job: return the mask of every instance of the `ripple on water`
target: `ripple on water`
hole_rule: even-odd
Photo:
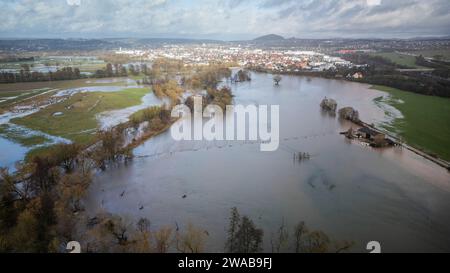
[[[265,250],[270,251],[270,235],[278,231],[283,220],[290,229],[300,221],[305,221],[311,228],[323,230],[334,239],[354,241],[358,244],[355,251],[365,251],[365,244],[374,239],[382,241],[385,251],[435,251],[450,250],[450,219],[447,214],[450,209],[450,192],[444,190],[432,181],[448,184],[450,174],[431,163],[418,159],[408,151],[384,150],[374,150],[349,143],[338,133],[350,128],[352,124],[341,122],[336,118],[321,115],[319,104],[325,96],[336,99],[341,107],[352,106],[360,111],[362,119],[369,123],[386,122],[386,111],[372,101],[386,93],[370,89],[368,85],[314,78],[310,80],[304,77],[284,76],[281,86],[274,88],[273,75],[254,73],[252,82],[232,85],[236,104],[280,105],[280,136],[282,140],[294,137],[294,141],[288,143],[289,149],[281,149],[272,153],[261,153],[258,145],[236,145],[239,143],[174,142],[169,131],[149,140],[135,150],[135,154],[143,157],[125,166],[111,169],[97,176],[86,200],[87,210],[92,212],[108,210],[137,220],[141,217],[148,217],[157,227],[173,223],[194,223],[209,232],[207,250],[223,252],[230,207],[237,207],[265,231]],[[311,160],[300,164],[293,164],[291,155],[295,152],[306,152],[315,155]],[[129,193],[129,198],[117,198],[123,190]],[[145,204],[145,211],[139,211],[139,204]],[[331,131],[331,136],[316,137]],[[189,199],[180,198],[188,192]],[[238,148],[227,148],[231,144]]]

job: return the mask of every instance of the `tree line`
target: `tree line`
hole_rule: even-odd
[[[119,216],[106,213],[102,213],[86,221],[87,230],[81,237],[82,251],[86,253],[92,252],[97,253],[176,253],[201,253],[206,251],[206,244],[210,235],[208,231],[196,226],[191,223],[181,226],[177,223],[173,226],[165,226],[158,228],[153,228],[151,221],[146,218],[141,218],[135,222],[129,222]],[[283,223],[278,230],[270,235],[270,249],[264,248],[264,230],[257,227],[252,219],[247,216],[241,216],[237,208],[232,208],[224,248],[224,253],[237,253],[248,254],[265,252],[280,253],[339,253],[351,251],[354,242],[332,240],[328,235],[321,231],[309,229],[304,222],[298,223],[290,232]]]
[[[147,64],[130,64],[127,66],[120,64],[115,64],[107,63],[104,69],[96,70],[91,76],[81,73],[79,68],[66,67],[60,68],[55,71],[44,72],[32,71],[30,65],[26,64],[22,65],[18,73],[14,72],[0,72],[0,83],[9,83],[32,82],[57,81],[68,80],[73,80],[91,77],[92,78],[121,77],[126,77],[130,75],[135,76],[142,74],[150,76],[152,70],[148,68]]]
[[[54,72],[50,71],[46,73],[36,71],[32,71],[29,65],[24,64],[18,73],[8,72],[0,72],[0,83],[6,83],[29,82],[56,81],[65,80],[70,80],[79,79],[84,77],[78,68],[66,67],[61,68]]]
[[[217,85],[225,78],[230,78],[232,74],[231,70],[225,65],[217,64],[212,64],[207,66],[197,67],[195,73],[190,77],[182,77],[182,84],[186,87],[199,90],[200,89],[217,88]]]
[[[349,75],[360,71],[364,77],[360,79],[352,79],[352,80],[365,83],[377,85],[383,85],[399,89],[410,92],[426,95],[445,97],[450,97],[449,73],[450,69],[448,65],[444,62],[427,60],[422,56],[416,57],[416,65],[432,68],[435,70],[424,72],[420,71],[404,72],[399,71],[396,69],[405,69],[410,68],[396,64],[384,58],[376,56],[372,56],[365,54],[346,55],[345,58],[357,64],[369,64],[365,67],[348,69],[343,68],[324,72],[327,76],[332,77],[338,74]]]
[[[143,63],[144,64],[133,64],[125,65],[117,63],[113,64],[109,63],[108,62],[105,68],[106,69],[102,69],[95,71],[93,77],[97,78],[116,77],[126,77],[130,75],[135,76],[137,76],[141,74],[141,73],[145,75],[150,75],[150,69],[149,69],[147,64]]]

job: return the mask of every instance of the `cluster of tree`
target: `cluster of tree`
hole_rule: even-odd
[[[0,57],[0,63],[20,62],[33,62],[35,61],[35,57],[28,57],[10,56],[3,56],[5,57]]]
[[[180,61],[162,58],[156,59],[153,63],[151,68],[143,67],[141,66],[140,70],[145,77],[140,81],[138,81],[139,84],[150,85],[161,85],[171,80],[175,80],[179,76],[189,71],[189,68]]]
[[[76,239],[76,228],[83,210],[83,199],[92,180],[92,173],[97,168],[103,169],[110,163],[131,158],[130,152],[124,145],[123,135],[116,129],[100,133],[98,143],[87,150],[83,147],[76,144],[60,144],[50,147],[43,155],[36,156],[27,162],[18,164],[16,173],[12,174],[6,169],[0,169],[0,252],[36,252],[40,253],[65,251],[65,243]]]
[[[216,105],[220,107],[224,110],[225,110],[227,105],[232,105],[233,95],[231,89],[228,87],[223,87],[220,89],[207,88],[207,94],[204,96],[202,96],[202,104],[203,108],[205,108],[209,105]],[[194,96],[191,96],[186,99],[185,104],[187,106],[190,108],[191,112],[194,110]]]
[[[412,74],[405,75],[393,74],[384,74],[370,75],[359,81],[366,83],[377,85],[383,85],[407,91],[425,95],[445,97],[450,97],[450,86],[448,80],[432,77],[428,75],[420,73],[416,73]]]
[[[205,244],[209,235],[207,231],[188,223],[185,227],[180,227],[177,223],[174,227],[168,226],[153,230],[150,220],[142,218],[135,223],[131,223],[116,215],[101,213],[92,218],[82,218],[82,225],[86,227],[86,231],[78,235],[77,240],[82,242],[82,252],[87,253],[166,253],[170,252],[189,253],[200,253],[205,251]],[[271,245],[271,252],[276,253],[286,252],[303,253],[338,253],[349,251],[353,246],[353,242],[334,242],[323,232],[308,229],[304,222],[300,222],[290,234],[283,224],[276,234],[272,234]],[[232,208],[227,234],[228,236],[225,246],[225,253],[258,253],[264,251],[263,241],[264,231],[256,226],[252,219],[240,215],[237,208]]]
[[[179,104],[180,102],[180,98],[184,91],[178,84],[175,80],[170,80],[163,83],[159,83],[153,84],[153,91],[156,96],[161,99],[168,98],[171,100],[172,104]]]
[[[29,82],[52,81],[68,80],[79,79],[84,77],[78,68],[66,67],[61,68],[54,72],[42,73],[44,72],[31,71],[30,65],[24,64],[19,72],[20,73],[8,72],[0,72],[0,83],[6,83]]]
[[[232,82],[242,82],[251,81],[251,79],[250,72],[246,70],[240,70],[231,78]]]
[[[143,80],[137,80],[137,84],[142,85],[149,85],[160,84],[164,84],[164,83],[169,80],[158,79],[160,80],[155,79],[154,80],[152,76],[145,76],[141,79]],[[151,73],[152,72],[148,73],[151,74]]]
[[[91,180],[91,172],[89,167],[84,166],[85,161],[78,157],[81,148],[75,144],[65,145],[61,144],[48,152],[46,156],[32,158],[30,163],[19,165],[16,174],[11,174],[4,168],[0,173],[0,252],[55,252],[59,251],[61,243],[69,239],[74,226],[73,222],[80,209],[80,200],[84,195]]]
[[[357,64],[367,63],[367,67],[348,69],[343,68],[333,71],[323,72],[330,77],[337,74],[345,75],[352,74],[356,72],[361,72],[365,76],[361,79],[353,79],[353,80],[366,83],[378,85],[383,85],[400,89],[405,91],[428,95],[446,97],[450,97],[450,89],[449,80],[450,70],[448,64],[442,61],[433,61],[425,59],[422,55],[416,58],[416,64],[425,67],[434,68],[435,70],[431,72],[403,72],[396,70],[400,68],[404,69],[409,67],[402,66],[394,63],[384,58],[371,56],[366,54],[358,54],[354,55],[346,55],[345,58]]]
[[[211,88],[215,89],[220,82],[225,78],[230,78],[232,73],[230,69],[226,66],[222,65],[207,65],[209,66],[200,67],[192,77],[183,79],[183,83],[187,86],[194,89],[206,89]]]
[[[450,79],[450,63],[447,61],[442,60],[439,58],[435,58],[431,60],[425,58],[421,55],[417,57],[416,58],[416,64],[420,66],[427,67],[434,69],[435,70],[431,72],[431,75],[439,78],[446,79]]]
[[[275,234],[273,233],[270,240],[271,250],[274,253],[288,252],[301,253],[339,253],[348,251],[353,247],[354,243],[345,241],[339,242],[331,240],[323,231],[309,230],[304,222],[300,222],[294,229],[291,235],[283,223]],[[237,208],[232,208],[229,222],[228,237],[226,242],[225,251],[229,253],[257,253],[263,251],[263,240],[264,234],[263,230],[256,227],[254,223],[249,217],[240,215]]]
[[[340,253],[348,251],[353,247],[354,243],[347,241],[333,241],[328,235],[321,231],[315,230],[310,230],[303,221],[295,226],[293,233],[293,238],[291,246],[289,246],[289,232],[282,225],[280,228],[278,234],[278,240],[276,246],[277,252],[284,251],[283,248],[284,247],[291,250],[295,253]],[[272,249],[274,249],[274,245],[272,243]]]
[[[79,241],[82,242],[82,252],[87,253],[164,253],[172,252],[189,253],[200,253],[204,251],[204,247],[208,233],[189,223],[183,230],[178,226],[175,228],[168,226],[157,229],[153,229],[149,220],[145,218],[141,218],[135,224],[127,222],[117,215],[105,214],[100,214],[93,218],[85,220],[87,228],[86,232],[80,235]]]
[[[186,68],[183,62],[182,61],[164,58],[159,58],[153,61],[152,70],[154,70],[154,73],[159,74],[159,73],[176,74],[183,72]]]
[[[170,110],[160,106],[154,106],[143,110],[133,115],[130,120],[131,123],[134,128],[138,128],[143,122],[148,122],[148,129],[152,132],[157,132],[161,130],[165,127],[172,121],[171,114]]]
[[[420,55],[416,57],[416,62],[415,60],[416,65],[426,67],[437,69],[448,69],[448,63],[447,63],[443,61],[426,59],[424,56]]]
[[[440,69],[435,69],[432,73],[433,76],[438,77],[440,78],[449,80],[450,78],[450,69],[442,69],[438,68]]]
[[[206,95],[207,104],[212,104],[217,105],[223,109],[226,109],[226,106],[231,105],[233,100],[233,95],[231,89],[225,86],[220,89],[216,89],[210,88],[207,89],[207,97]]]
[[[340,56],[343,58],[355,64],[362,65],[367,65],[373,67],[378,70],[387,71],[385,70],[405,69],[410,68],[410,67],[402,65],[395,63],[388,59],[381,56],[377,56],[361,53],[357,53],[359,54],[347,54]]]
[[[237,208],[232,208],[231,213],[228,232],[228,237],[225,248],[228,253],[257,253],[263,251],[263,238],[264,234],[263,230],[256,227],[254,223],[249,217],[245,216],[241,217],[239,213]]]
[[[140,74],[141,72],[145,74],[148,73],[148,68],[146,64],[142,64],[134,66],[136,65],[132,64],[129,64],[129,71],[131,75],[136,76]]]
[[[147,65],[148,64],[143,63],[138,65],[139,64],[130,64],[127,66],[117,63],[113,64],[109,63],[108,62],[105,68],[106,69],[101,69],[96,71],[93,76],[96,78],[115,77],[126,77],[129,75],[136,76],[141,74],[142,72],[145,76],[150,74],[150,70]]]
[[[127,146],[125,135],[126,125],[118,125],[120,126],[103,131],[99,131],[97,134],[97,143],[92,151],[89,151],[89,157],[93,159],[96,167],[102,170],[105,170],[109,164],[114,164],[116,163],[130,160],[132,157],[132,153],[131,149]]]

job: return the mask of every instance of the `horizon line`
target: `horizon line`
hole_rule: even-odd
[[[34,37],[30,36],[12,37],[0,37],[0,41],[9,40],[77,40],[98,40],[121,39],[130,39],[143,40],[147,39],[164,40],[180,40],[203,41],[226,42],[244,42],[253,41],[259,38],[271,35],[276,35],[281,37],[285,40],[353,40],[404,40],[427,39],[450,39],[450,34],[436,35],[432,35],[412,36],[408,38],[377,37],[366,37],[362,36],[358,37],[335,37],[313,38],[303,37],[305,38],[295,37],[289,37],[287,38],[281,35],[275,34],[266,34],[254,38],[244,39],[225,39],[185,37],[159,37],[155,36],[141,37],[126,36],[118,37],[108,37],[108,36],[96,38],[90,37],[79,37],[75,36],[63,37],[53,37],[49,36],[45,37]]]

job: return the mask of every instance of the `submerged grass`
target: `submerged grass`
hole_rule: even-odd
[[[140,104],[142,97],[151,91],[146,88],[129,88],[119,92],[108,92],[78,93],[73,96],[64,102],[53,105],[27,117],[14,119],[10,122],[35,130],[39,130],[48,134],[62,137],[81,144],[88,144],[95,139],[94,133],[98,126],[96,116],[102,112],[120,109]],[[54,113],[60,113],[57,117]]]
[[[19,144],[26,147],[32,147],[38,145],[42,145],[47,143],[50,141],[46,137],[39,135],[25,134],[27,133],[20,130],[16,130],[5,124],[2,125],[0,125],[0,136],[10,140]]]
[[[393,88],[382,86],[373,86],[372,88],[389,93],[391,97],[385,101],[385,102],[401,111],[405,119],[398,119],[393,122],[392,127],[388,126],[387,130],[393,130],[405,140],[409,144],[415,147],[420,148],[432,154],[434,154],[446,160],[450,160],[450,99],[446,98],[429,96],[422,95]]]

